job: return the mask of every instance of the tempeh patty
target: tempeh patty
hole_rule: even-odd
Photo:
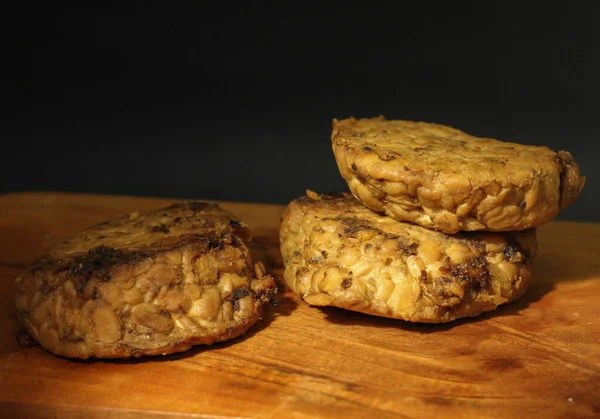
[[[475,137],[453,128],[437,124],[396,120],[352,118],[333,122],[332,145],[339,170],[353,194],[371,209],[401,221],[409,221],[425,227],[448,233],[479,230],[496,231],[524,230],[537,227],[551,220],[566,206],[575,200],[584,185],[584,177],[580,176],[578,164],[568,151],[555,152],[545,147],[530,146],[504,142],[492,139]]]
[[[375,315],[417,322],[445,322],[464,317],[475,316],[518,298],[525,292],[531,276],[531,262],[537,248],[535,229],[504,233],[482,232],[465,232],[451,236],[373,213],[348,193],[333,196],[316,194],[309,191],[308,195],[292,201],[284,212],[280,229],[281,250],[285,267],[284,277],[288,286],[309,304],[317,306],[334,306]]]
[[[16,281],[15,301],[19,317],[31,336],[51,353],[74,358],[123,358],[173,353],[187,350],[193,345],[229,340],[242,334],[258,320],[264,303],[271,298],[275,290],[275,284],[260,262],[254,263],[244,241],[248,236],[247,228],[217,205],[198,202],[181,203],[143,215],[135,213],[99,224],[58,245],[47,256],[37,259]]]

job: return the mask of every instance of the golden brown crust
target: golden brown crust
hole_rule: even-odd
[[[76,358],[122,358],[173,353],[186,350],[195,345],[227,340],[242,334],[258,320],[264,302],[270,299],[275,289],[273,279],[267,275],[261,262],[254,264],[243,239],[247,237],[247,228],[217,205],[198,202],[177,204],[143,215],[135,213],[99,224],[60,244],[46,256],[38,259],[17,279],[15,301],[20,318],[30,334],[46,349],[56,354]]]
[[[292,201],[284,212],[280,230],[281,250],[285,267],[284,277],[288,286],[309,304],[322,306],[329,305],[376,315],[418,322],[447,322],[458,318],[478,315],[520,297],[525,291],[530,280],[531,262],[537,248],[535,230],[502,233],[482,232],[466,232],[455,235],[448,235],[373,213],[349,194],[330,196],[311,193]]]
[[[574,201],[585,183],[576,162],[568,152],[561,151],[557,153],[545,147],[528,146],[472,136],[450,127],[432,123],[404,121],[388,121],[382,118],[333,120],[332,147],[339,169],[354,195],[372,210],[385,213],[398,220],[407,221],[448,233],[479,230],[498,231],[522,230],[539,226],[553,219],[563,207]]]
[[[575,201],[577,197],[583,188],[585,183],[585,177],[581,176],[579,171],[579,167],[570,153],[566,151],[559,151],[558,156],[561,168],[561,179],[560,202],[560,209],[564,208]]]

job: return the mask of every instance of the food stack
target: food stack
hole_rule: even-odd
[[[280,236],[286,284],[307,303],[317,306],[334,306],[365,313],[416,322],[441,323],[490,311],[523,295],[531,279],[532,262],[537,249],[536,228],[554,219],[560,211],[575,200],[582,189],[585,180],[571,154],[565,151],[555,152],[545,147],[523,145],[472,136],[456,129],[438,124],[385,119],[380,118],[334,120],[331,141],[337,165],[352,194],[325,195],[309,191],[289,204],[282,218]]]

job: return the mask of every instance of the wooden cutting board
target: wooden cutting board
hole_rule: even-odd
[[[73,361],[54,356],[37,347],[20,348],[15,340],[16,320],[12,303],[13,279],[36,257],[87,226],[116,215],[158,208],[175,201],[162,199],[46,193],[25,193],[0,196],[0,417],[122,417],[267,417],[272,418],[345,417],[600,417],[600,225],[555,221],[539,230],[540,250],[534,265],[534,282],[524,299],[481,317],[442,325],[421,325],[364,315],[333,308],[313,308],[286,292],[279,296],[280,306],[267,308],[261,321],[242,338],[210,347],[200,347],[181,354],[130,361]],[[283,280],[277,233],[282,206],[255,204],[226,203],[222,205],[252,227],[258,252],[276,279]]]

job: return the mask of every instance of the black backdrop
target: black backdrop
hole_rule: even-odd
[[[142,3],[100,8],[74,8],[58,5],[24,6],[5,11],[2,98],[6,103],[2,127],[5,148],[0,169],[0,191],[50,190],[284,203],[310,188],[319,191],[345,190],[329,148],[331,118],[376,116],[429,121],[451,125],[473,134],[572,151],[589,180],[581,197],[560,218],[600,222],[598,147],[600,107],[600,30],[596,22],[598,7],[594,1],[582,2],[407,2],[402,1],[359,5],[327,3],[237,4],[233,2],[211,3],[193,8],[151,7]]]

